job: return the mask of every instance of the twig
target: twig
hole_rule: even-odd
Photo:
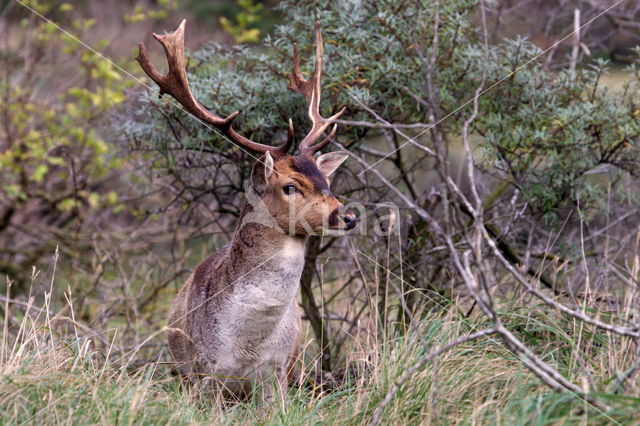
[[[435,156],[435,152],[429,148],[415,141],[415,137],[411,137],[405,133],[399,130],[399,128],[390,123],[366,105],[352,93],[347,92],[348,96],[358,103],[361,107],[372,115],[377,120],[385,126],[382,127],[390,128],[397,134],[402,137],[409,143],[419,149],[425,152],[430,155]],[[429,129],[434,125],[422,125],[421,123],[421,127]]]
[[[483,330],[461,337],[442,346],[438,347],[422,357],[402,374],[395,382],[375,411],[369,425],[375,425],[379,423],[382,414],[384,410],[407,380],[427,363],[439,355],[457,346],[482,337],[492,334],[497,331],[493,328],[488,328]]]
[[[577,63],[580,46],[580,9],[576,8],[574,10],[574,25],[573,44],[570,65],[570,70],[575,71]]]
[[[344,125],[360,127],[379,128],[393,129],[412,128],[416,128],[420,129],[424,128],[428,128],[432,125],[429,124],[421,123],[404,124],[402,123],[390,123],[385,121],[371,122],[365,121],[361,121],[343,120],[339,119],[334,121],[336,123]]]
[[[608,324],[593,318],[578,310],[572,309],[554,300],[539,290],[529,283],[510,262],[505,259],[501,252],[497,247],[495,241],[487,234],[485,234],[485,239],[494,253],[508,270],[515,277],[517,281],[524,285],[528,291],[552,307],[566,314],[574,317],[584,322],[602,329],[621,335],[636,338],[640,338],[640,324],[637,324],[632,327],[625,327]]]

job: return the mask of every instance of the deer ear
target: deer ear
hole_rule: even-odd
[[[348,157],[347,153],[340,151],[336,151],[320,155],[316,160],[316,165],[318,169],[321,173],[327,177],[330,177],[340,166]]]
[[[251,177],[252,186],[258,193],[262,194],[266,188],[268,182],[274,171],[274,163],[273,158],[269,152],[267,151],[264,156],[263,156],[257,160],[252,170]]]

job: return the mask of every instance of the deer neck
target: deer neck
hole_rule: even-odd
[[[263,218],[263,214],[252,206],[247,204],[242,211],[238,226],[235,231],[227,254],[230,264],[234,266],[237,282],[236,287],[243,286],[249,288],[255,288],[256,293],[264,292],[267,296],[272,296],[274,305],[294,300],[304,264],[306,237],[286,234]]]
[[[226,262],[227,279],[233,282],[233,288],[221,316],[221,326],[230,340],[222,343],[230,347],[243,346],[255,346],[282,328],[286,318],[297,318],[296,294],[304,264],[306,237],[290,236],[262,223],[246,219],[252,212],[251,208],[245,207],[226,253]]]
[[[230,255],[237,265],[250,263],[252,267],[259,269],[269,268],[269,265],[278,264],[284,262],[289,263],[299,260],[304,260],[306,237],[302,236],[293,236],[285,234],[277,230],[258,223],[249,223],[240,225],[235,231],[231,242]]]

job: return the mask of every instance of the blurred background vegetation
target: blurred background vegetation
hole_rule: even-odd
[[[291,116],[300,137],[308,127],[303,98],[286,89],[294,39],[299,42],[303,58],[311,58],[313,22],[322,21],[326,61],[322,110],[325,115],[346,105],[334,148],[346,147],[355,155],[334,180],[335,191],[347,201],[363,201],[369,221],[391,214],[385,203],[397,204],[398,238],[380,237],[371,232],[349,237],[310,240],[300,299],[307,326],[305,357],[312,367],[346,377],[357,359],[381,375],[373,385],[377,398],[353,409],[371,410],[416,351],[420,334],[431,340],[482,319],[440,239],[417,210],[444,218],[460,253],[469,248],[470,210],[446,191],[449,178],[467,195],[475,185],[482,195],[486,230],[498,241],[502,255],[554,295],[599,317],[631,324],[638,323],[640,123],[636,45],[640,38],[638,1],[626,1],[607,12],[613,1],[573,1],[513,0],[488,2],[485,33],[477,1],[427,2],[385,1],[110,1],[2,1],[0,5],[0,269],[6,339],[19,341],[25,312],[8,312],[8,304],[48,300],[46,309],[72,319],[100,354],[115,351],[128,362],[114,365],[133,374],[140,368],[168,359],[162,332],[170,300],[198,261],[229,240],[253,160],[158,95],[134,60],[140,40],[150,48],[153,61],[162,65],[163,55],[150,33],[171,31],[187,17],[188,70],[193,91],[203,104],[222,115],[241,109],[238,128],[247,137],[275,145],[286,137],[286,122]],[[494,258],[490,285],[515,329],[534,347],[547,354],[564,341],[554,358],[557,368],[573,380],[585,380],[592,389],[625,396],[619,419],[631,418],[638,409],[638,374],[611,391],[613,380],[634,365],[632,347],[625,339],[605,337],[592,329],[578,331],[565,339],[557,337],[573,324],[557,322],[545,307],[523,313],[528,295]],[[463,150],[463,129],[472,107],[461,108],[481,86],[487,89],[479,101],[477,117],[471,124],[472,159]],[[434,378],[426,373],[416,384],[416,400],[433,400]],[[524,419],[537,418],[535,398],[520,395],[528,408],[498,402],[501,409],[525,410]],[[548,397],[559,419],[579,413],[578,405]],[[576,8],[582,24],[600,16],[581,31],[579,43],[565,36],[573,30]],[[437,409],[414,407],[404,413],[397,408],[394,421],[427,409],[435,417]],[[470,183],[465,169],[472,160],[479,181]],[[449,421],[472,414],[444,410]],[[166,365],[159,373],[175,387]],[[404,340],[395,353],[384,344]],[[508,395],[508,383],[500,383],[496,392]],[[378,371],[386,360],[399,369]],[[547,395],[539,388],[526,382],[534,395]],[[56,328],[61,336],[73,329],[67,324]],[[2,400],[7,413],[20,405]],[[359,173],[380,160],[374,172]],[[487,409],[484,421],[500,415]],[[3,361],[9,359],[7,344],[3,343]],[[478,406],[491,398],[477,394]],[[14,369],[3,369],[15,382]]]

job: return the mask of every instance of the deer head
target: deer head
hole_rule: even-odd
[[[316,46],[316,58],[314,71],[310,79],[306,80],[301,73],[297,43],[294,43],[293,70],[289,77],[289,88],[303,94],[307,102],[312,128],[299,144],[299,155],[291,155],[287,153],[295,139],[292,121],[289,119],[289,135],[287,141],[279,146],[266,145],[252,141],[236,132],[231,124],[240,112],[235,112],[223,118],[206,109],[192,94],[187,79],[184,52],[184,39],[185,19],[174,32],[166,35],[153,34],[154,38],[164,47],[169,69],[166,75],[161,74],[150,61],[143,43],[139,43],[139,55],[136,59],[144,71],[160,87],[160,96],[167,93],[177,100],[186,110],[204,122],[215,126],[233,143],[263,155],[259,158],[253,168],[248,189],[249,201],[252,206],[261,205],[261,213],[268,214],[272,223],[290,234],[301,235],[318,233],[327,230],[355,228],[357,217],[345,208],[329,190],[331,176],[349,155],[343,152],[330,152],[316,157],[312,156],[330,142],[337,130],[336,119],[344,112],[344,108],[329,118],[322,117],[319,110],[321,94],[321,82],[323,58],[323,45],[319,21],[315,23]],[[333,124],[332,129],[322,141],[318,142],[324,133]]]

